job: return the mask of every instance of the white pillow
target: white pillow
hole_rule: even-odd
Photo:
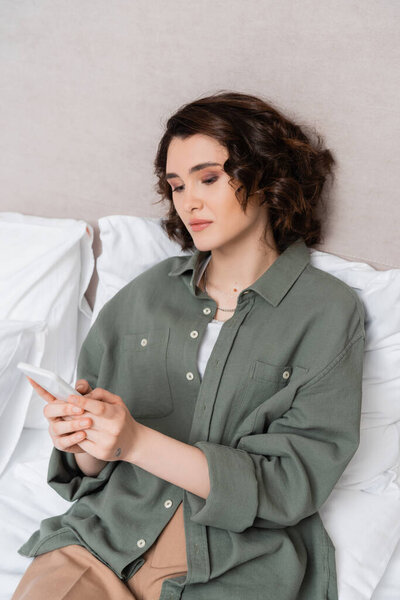
[[[319,511],[323,523],[336,549],[335,553],[338,588],[338,596],[340,600],[370,600],[373,593],[383,575],[400,539],[400,502],[396,499],[384,494],[376,495],[357,490],[335,488]],[[398,589],[397,600],[400,594]]]
[[[94,258],[92,248],[93,228],[85,222],[71,219],[54,219],[0,211],[0,319],[45,321],[48,327],[48,332],[43,356],[39,366],[55,371],[68,382],[72,384],[81,341],[78,335],[79,313],[83,311],[90,323],[92,312],[84,294],[88,286],[94,267]],[[43,401],[31,387],[31,399],[26,416],[25,427],[48,429],[48,423],[43,414]]]
[[[32,388],[25,375],[16,368],[19,361],[40,365],[44,351],[47,332],[47,326],[44,321],[34,322],[23,321],[1,320],[0,325],[0,474],[3,472],[15,448],[20,437],[32,392]]]
[[[392,555],[385,571],[370,600],[399,600],[400,590],[400,542],[399,542]]]
[[[352,489],[360,489],[377,494],[386,494],[400,501],[400,480],[399,476],[400,454],[400,269],[378,271],[364,263],[351,262],[337,256],[311,249],[310,258],[313,265],[332,274],[353,288],[362,300],[366,314],[366,339],[364,363],[361,425],[359,448],[337,483],[337,487]]]
[[[182,252],[180,245],[176,242],[170,240],[167,235],[161,227],[161,218],[147,218],[132,216],[113,215],[98,219],[100,237],[102,244],[102,252],[97,259],[96,268],[99,277],[92,318],[93,325],[102,306],[124,286],[141,273],[161,261],[170,256],[191,254],[189,251]]]

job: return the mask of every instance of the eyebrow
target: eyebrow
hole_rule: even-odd
[[[194,172],[198,171],[210,166],[223,166],[219,163],[213,162],[205,162],[194,166],[190,168],[189,173],[190,175]],[[167,173],[166,175],[166,179],[174,178],[175,177],[179,177],[179,175],[175,173]]]

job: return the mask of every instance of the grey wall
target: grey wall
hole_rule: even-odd
[[[152,204],[157,198],[154,189],[153,160],[165,120],[178,106],[199,96],[223,89],[259,94],[304,123],[316,127],[337,159],[336,180],[330,195],[330,208],[324,244],[315,248],[367,262],[379,269],[400,268],[399,152],[400,2],[393,0],[277,0],[165,0],[1,0],[0,5],[0,210],[45,216],[83,218],[95,227],[98,217],[113,214],[161,216],[164,207]],[[100,251],[96,228],[95,253]]]

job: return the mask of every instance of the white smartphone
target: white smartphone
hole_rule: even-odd
[[[49,370],[37,367],[27,363],[19,362],[16,367],[27,375],[47,391],[58,399],[66,401],[71,394],[76,395],[82,395],[77,390],[56,374]]]

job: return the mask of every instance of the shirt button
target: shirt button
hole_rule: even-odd
[[[286,369],[283,373],[282,377],[285,379],[288,379],[290,375],[290,372],[287,370]]]
[[[190,336],[193,338],[197,338],[198,336],[198,331],[196,330],[194,330],[190,332]]]
[[[145,546],[146,543],[144,539],[139,539],[137,542],[137,546],[141,548]]]
[[[203,313],[206,315],[209,315],[211,313],[211,309],[208,307],[207,307],[203,309]]]
[[[165,508],[170,508],[172,506],[172,502],[169,498],[169,500],[166,500],[164,503]]]
[[[145,338],[144,337],[141,341],[141,345],[144,346],[148,345],[147,344],[147,339]]]
[[[189,380],[193,380],[194,376],[192,372],[187,372],[186,374],[186,378]]]

